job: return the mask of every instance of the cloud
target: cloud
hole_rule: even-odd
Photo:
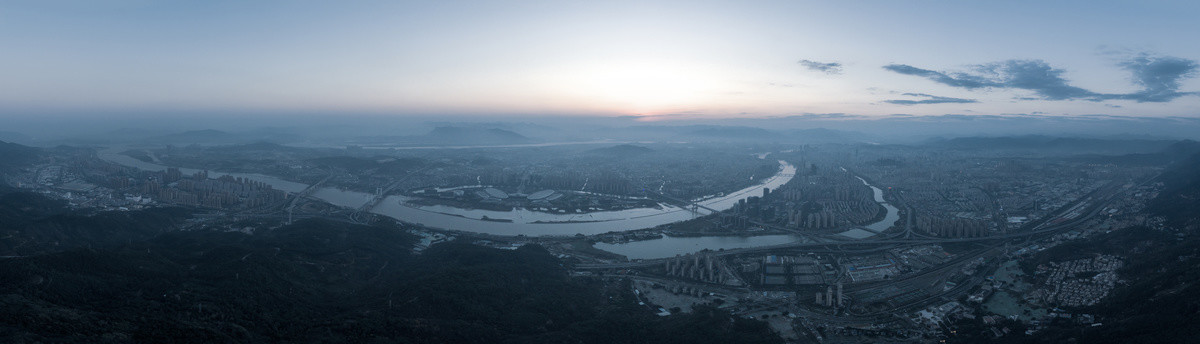
[[[902,74],[925,77],[933,81],[951,86],[972,89],[987,87],[999,87],[999,84],[989,81],[982,77],[974,76],[964,73],[954,73],[953,76],[945,73],[914,67],[909,65],[897,64],[883,66],[884,69]]]
[[[837,62],[833,62],[827,63],[804,59],[797,62],[810,70],[817,71],[829,74],[842,74],[842,64]]]
[[[1195,95],[1199,92],[1178,92],[1181,79],[1189,78],[1196,75],[1197,70],[1200,66],[1196,61],[1173,57],[1155,57],[1143,54],[1121,63],[1121,67],[1131,72],[1133,77],[1133,82],[1137,85],[1143,87],[1143,91],[1125,95],[1123,99],[1131,99],[1140,102],[1166,102],[1185,95]]]
[[[1051,67],[1046,62],[1039,60],[1009,60],[1007,61],[978,66],[977,70],[987,75],[992,75],[996,83],[1004,87],[1029,90],[1047,100],[1057,100],[1080,99],[1099,101],[1103,99],[1101,95],[1081,88],[1069,85],[1067,80],[1062,77],[1064,70]]]
[[[1076,100],[1099,101],[1118,99],[1142,102],[1168,102],[1180,97],[1190,95],[1200,95],[1200,92],[1178,92],[1181,80],[1195,75],[1200,66],[1196,61],[1173,57],[1161,57],[1142,54],[1118,64],[1132,73],[1134,84],[1143,87],[1142,91],[1120,94],[1099,93],[1071,85],[1063,76],[1064,70],[1053,67],[1041,60],[1010,60],[973,66],[971,72],[942,72],[901,64],[894,64],[883,66],[885,70],[907,75],[919,76],[944,85],[972,90],[982,88],[1015,89],[1031,91],[1038,97],[1018,97],[1017,100]]]
[[[936,104],[949,103],[978,103],[978,101],[973,99],[967,99],[937,96],[920,93],[902,93],[906,96],[917,97],[923,97],[928,99],[914,100],[884,100],[883,102],[892,104],[903,105]]]

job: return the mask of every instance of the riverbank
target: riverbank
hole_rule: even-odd
[[[758,231],[747,231],[725,232],[690,232],[666,231],[663,233],[672,237],[748,237],[768,235],[778,235],[791,234],[791,232],[780,230],[762,230]]]
[[[422,209],[401,204],[409,199],[405,196],[391,195],[376,204],[369,212],[430,228],[503,236],[536,236],[565,237],[577,235],[590,235],[644,229],[693,219],[698,214],[672,206],[665,206],[661,209],[645,208],[584,214],[549,214],[518,209],[507,212],[469,210],[443,206],[427,207],[432,209]],[[728,193],[723,197],[706,201],[701,205],[718,210],[724,210],[733,207],[740,199],[758,194],[765,187],[774,189],[790,181],[795,173],[795,166],[779,160],[779,170],[777,174],[757,185]],[[369,193],[334,189],[322,187],[310,196],[337,206],[352,208],[360,207],[374,197]],[[120,146],[99,151],[99,158],[118,164],[151,171],[163,171],[168,167],[142,161],[119,154],[123,150]],[[209,171],[210,176],[232,175],[266,183],[286,192],[297,193],[311,186],[264,175]],[[195,169],[180,169],[185,173],[194,173]],[[487,216],[489,220],[483,220],[482,216]],[[503,222],[493,220],[512,220]]]

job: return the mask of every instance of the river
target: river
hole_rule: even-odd
[[[626,231],[654,227],[659,225],[693,219],[697,214],[689,210],[661,203],[661,208],[640,208],[617,211],[606,211],[576,214],[539,212],[522,209],[507,212],[438,206],[413,207],[405,204],[406,196],[393,195],[386,198],[371,212],[403,220],[437,228],[501,235],[550,236],[568,236],[578,234],[590,235],[616,231]],[[779,173],[760,184],[742,189],[717,198],[701,201],[701,205],[719,210],[732,208],[741,199],[760,193],[763,187],[777,188],[791,180],[795,172],[795,167],[783,161],[779,161],[781,168]],[[484,215],[493,220],[501,219],[513,222],[502,222],[481,220]],[[698,215],[707,215],[709,211],[699,208]]]
[[[607,251],[623,255],[631,259],[652,259],[672,257],[678,255],[685,255],[706,249],[713,250],[744,248],[775,245],[801,241],[802,237],[798,235],[764,235],[747,237],[737,236],[676,237],[665,236],[661,239],[646,240],[615,244],[603,243],[596,243],[594,247]]]
[[[661,209],[645,208],[577,214],[556,214],[519,209],[507,212],[439,206],[412,206],[405,203],[407,196],[393,195],[386,198],[370,211],[403,221],[440,229],[459,230],[497,235],[554,236],[589,235],[648,228],[694,218],[697,214],[685,209],[664,204]],[[670,237],[617,244],[597,243],[595,247],[634,259],[652,259],[692,253],[706,249],[713,250],[755,247],[782,244],[804,240],[800,235],[765,235],[759,236]],[[780,172],[761,183],[718,197],[700,201],[701,205],[720,210],[732,208],[741,199],[760,194],[763,187],[776,189],[790,181],[796,172],[796,167],[780,159]],[[854,228],[841,234],[855,239],[874,235],[887,229],[899,218],[899,211],[884,200],[882,190],[859,178],[864,184],[873,189],[874,200],[884,206],[887,212],[882,220],[861,227],[872,232]],[[358,208],[370,201],[372,194],[328,186],[314,191],[312,197],[343,207]],[[281,190],[294,193],[304,190],[308,185],[261,174],[210,172],[210,176],[229,175],[262,182]],[[163,171],[166,166],[146,162],[119,154],[125,148],[109,148],[99,152],[100,158],[114,163],[151,171]],[[188,168],[179,168],[184,174],[192,174],[201,170]],[[505,219],[513,222],[482,221],[483,216],[493,219]],[[698,209],[699,215],[709,214],[708,210]]]
[[[665,238],[615,244],[597,243],[593,247],[623,255],[631,259],[653,259],[670,257],[680,254],[687,254],[706,249],[714,250],[766,246],[784,244],[805,240],[801,235],[766,235],[749,237],[727,236],[705,237],[675,237],[663,236]],[[886,202],[883,197],[883,191],[877,187],[867,183],[864,178],[858,179],[873,190],[875,201],[884,206],[887,212],[882,220],[863,226],[854,228],[838,234],[853,239],[861,239],[874,236],[892,226],[900,218],[898,209]]]
[[[435,228],[466,231],[496,235],[555,236],[590,235],[616,231],[626,231],[653,227],[664,224],[688,220],[698,215],[707,215],[709,211],[700,208],[697,214],[689,210],[664,204],[659,208],[641,208],[617,211],[594,212],[583,214],[555,214],[522,209],[506,212],[438,206],[417,207],[406,204],[407,196],[394,195],[388,196],[373,208],[371,212],[404,221]],[[764,187],[775,189],[790,181],[794,176],[797,168],[780,159],[780,172],[760,183],[722,196],[698,202],[707,207],[719,210],[731,209],[740,199],[759,194]],[[362,206],[373,197],[369,193],[326,187],[314,191],[312,197],[340,206],[354,208]],[[304,190],[308,185],[261,174],[233,173],[210,171],[211,176],[229,175],[267,183],[278,189],[294,193]],[[115,163],[150,171],[162,171],[168,167],[139,160],[120,154],[125,148],[114,147],[99,152],[99,158]],[[196,173],[198,169],[180,168],[181,172],[188,174]],[[493,219],[509,220],[513,222],[503,222],[482,220],[483,215]]]
[[[898,208],[895,207],[886,202],[883,196],[883,191],[879,188],[870,184],[864,179],[860,177],[857,177],[863,184],[869,187],[873,190],[874,201],[884,206],[887,212],[884,219],[862,227],[877,233],[883,232],[893,225],[900,217]]]

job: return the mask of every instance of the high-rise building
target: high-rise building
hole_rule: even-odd
[[[842,307],[843,305],[843,285],[841,281],[837,282],[837,293],[836,295],[837,301],[836,303],[838,307]]]
[[[833,288],[832,286],[827,286],[826,297],[825,305],[829,307],[833,307],[833,299],[834,295]]]

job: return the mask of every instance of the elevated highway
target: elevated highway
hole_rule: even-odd
[[[321,185],[333,177],[332,172],[330,175],[323,179],[309,186],[303,190],[295,194],[293,198],[289,201],[286,207],[286,210],[288,214],[288,223],[292,223],[292,215],[293,211],[299,200],[307,197],[319,189]]]

